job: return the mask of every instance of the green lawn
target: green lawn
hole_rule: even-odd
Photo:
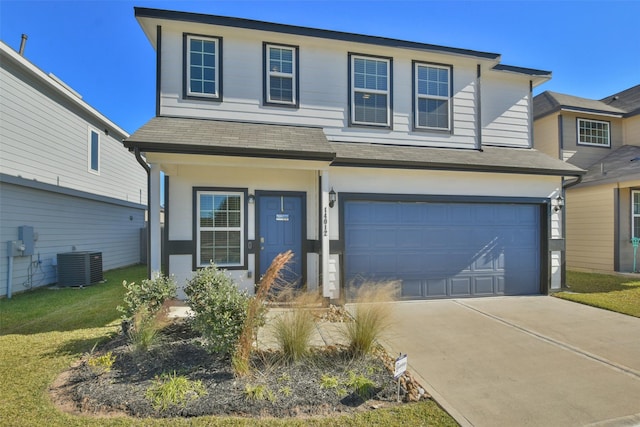
[[[640,278],[620,275],[610,275],[567,271],[567,283],[568,291],[555,294],[558,297],[565,299],[638,317],[640,317]]]
[[[13,296],[12,300],[0,299],[0,398],[0,426],[207,426],[251,426],[255,425],[274,426],[333,426],[337,425],[358,426],[382,425],[433,426],[456,426],[455,421],[431,401],[401,406],[394,409],[372,411],[354,416],[325,419],[301,420],[262,420],[233,418],[205,417],[190,419],[136,419],[127,417],[109,418],[96,418],[69,415],[57,410],[50,401],[47,391],[56,376],[97,343],[108,338],[118,330],[119,314],[115,308],[121,301],[125,289],[121,286],[122,280],[137,281],[146,276],[146,266],[137,266],[104,273],[107,282],[81,289],[69,288],[56,290],[45,288]]]

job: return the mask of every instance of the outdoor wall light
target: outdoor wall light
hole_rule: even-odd
[[[254,204],[255,202],[255,195],[251,194],[249,194],[248,197],[248,203],[250,204]]]
[[[555,202],[553,208],[554,212],[558,212],[564,207],[565,203],[564,198],[560,195],[558,195],[554,200]]]
[[[329,193],[329,207],[332,208],[333,208],[335,203],[337,199],[337,197],[336,193],[332,187]]]

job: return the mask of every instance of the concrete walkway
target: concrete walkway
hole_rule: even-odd
[[[431,395],[463,426],[640,426],[640,319],[545,296],[533,296],[406,302],[394,303],[394,329],[384,342],[391,353],[407,353],[410,369]]]

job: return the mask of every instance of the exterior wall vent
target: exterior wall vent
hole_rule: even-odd
[[[77,286],[84,286],[94,284],[103,281],[102,258],[102,252],[70,252],[66,253],[61,253],[57,254],[58,273],[58,286],[64,287]]]

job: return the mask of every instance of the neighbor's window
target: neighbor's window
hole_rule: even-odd
[[[351,74],[350,78],[351,92],[351,124],[386,126],[391,127],[391,73],[392,59],[384,58],[350,55]]]
[[[244,239],[244,193],[240,192],[208,191],[198,191],[197,196],[197,212],[198,216],[197,231],[197,254],[198,266],[206,266],[212,262],[219,266],[226,267],[243,265],[244,255],[243,243]]]
[[[632,237],[636,237],[640,238],[640,191],[632,191]]]
[[[610,147],[610,123],[605,121],[591,120],[577,118],[578,145],[579,144]]]
[[[220,83],[220,75],[221,39],[213,37],[205,37],[190,35],[185,35],[185,49],[186,53],[185,62],[185,91],[187,96],[205,97],[210,98],[217,99],[221,98]]]
[[[88,168],[90,172],[99,173],[100,167],[100,137],[98,132],[92,129],[89,129],[88,134]]]
[[[448,130],[451,128],[450,114],[450,97],[451,67],[427,64],[414,63],[414,102],[415,116],[414,121],[416,129],[425,129]]]
[[[292,46],[286,46],[266,44],[264,50],[265,58],[265,103],[269,104],[292,105],[297,105],[297,75],[298,71],[297,58],[297,48]]]

